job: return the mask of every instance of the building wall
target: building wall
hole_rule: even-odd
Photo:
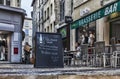
[[[17,63],[21,62],[21,58],[22,46],[22,32],[21,34],[22,30],[22,26],[24,17],[24,10],[22,9],[18,9],[11,7],[4,6],[0,6],[0,30],[5,31],[11,32],[8,34],[9,42],[9,46],[10,46],[8,50],[8,57],[9,55],[8,59],[10,60],[7,60],[13,63]],[[17,48],[18,50],[16,54],[14,50],[14,49]],[[15,11],[20,11],[16,13]],[[4,28],[3,26],[4,24]]]
[[[23,42],[24,45],[26,41],[27,42],[32,46],[32,39],[31,41],[32,37],[32,19],[30,18],[25,18],[23,28],[24,33],[25,31],[25,38]]]
[[[81,0],[74,0],[74,3],[73,2],[74,10],[72,15],[74,21],[79,19],[84,16],[85,14],[82,16],[80,15],[80,12],[84,11],[87,8],[89,9],[89,12],[86,12],[86,14],[92,13],[91,12],[95,11],[95,10],[99,9],[102,6],[100,5],[100,0],[97,1],[96,0],[89,0],[83,3],[83,4],[78,5],[78,3],[80,3],[79,1],[81,1]],[[82,3],[82,2],[81,2]]]
[[[87,15],[87,14],[91,14],[90,13],[95,11],[101,8],[107,4],[112,2],[116,0],[97,0],[99,1],[93,0],[84,0],[82,1],[87,1],[82,3],[81,1],[83,0],[74,0],[74,7],[72,8],[74,8],[72,16],[74,21],[79,19]],[[107,21],[107,17],[103,17],[103,18],[96,20],[96,41],[105,41],[105,44],[108,45],[109,45],[109,33],[110,29],[109,31],[110,25],[111,24]],[[76,30],[77,29],[73,29],[71,35],[71,47],[72,45],[71,49],[74,50],[75,48],[74,49],[75,45],[76,37],[76,32],[75,34]],[[85,9],[89,10],[85,13],[83,14],[79,12],[85,11]]]
[[[1,3],[0,4],[9,6],[16,7],[21,7],[21,0],[7,0],[9,1],[5,0],[1,0],[5,2]]]
[[[11,0],[11,6],[14,7],[21,7],[21,0]]]
[[[56,29],[55,28],[55,26],[59,21],[60,20],[60,8],[59,5],[61,5],[59,4],[59,0],[47,0],[46,3],[44,4],[44,9],[43,10],[44,17],[43,18],[44,18],[44,24],[43,25],[44,25],[44,30],[45,32],[57,32],[55,31]],[[51,5],[52,5],[52,9],[51,9]],[[49,9],[49,10],[48,10]],[[52,11],[51,10],[52,10]],[[52,13],[51,13],[52,12]]]
[[[72,18],[73,16],[73,21],[77,20],[87,15],[88,14],[93,12],[94,11],[95,11],[101,7],[100,2],[100,0],[99,1],[93,0],[73,0],[73,11]],[[70,36],[71,38],[70,42],[71,40],[71,45],[70,45],[72,50],[75,50],[76,34],[76,29],[72,29],[71,32],[71,36]]]
[[[44,31],[43,26],[43,0],[40,0],[39,5],[39,31],[42,32]]]
[[[23,30],[25,33],[25,37],[23,41],[22,42],[22,53],[24,56],[24,51],[23,50],[25,43],[25,41],[26,43],[27,41],[32,48],[32,19],[31,18],[27,18],[27,16],[24,20]]]

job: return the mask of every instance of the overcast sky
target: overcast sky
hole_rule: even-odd
[[[31,16],[32,7],[31,6],[32,0],[22,0],[21,4],[21,8],[25,9],[28,17],[32,17]]]

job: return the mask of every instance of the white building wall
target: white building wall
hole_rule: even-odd
[[[55,4],[55,2],[59,3],[59,0],[48,0],[44,6],[43,15],[44,13],[44,31],[46,28],[46,32],[56,32],[55,28],[56,30],[55,26],[55,22],[57,22],[59,17],[58,16],[59,9],[58,8],[59,5],[57,4]],[[48,14],[47,10],[49,7],[49,18],[47,18],[47,12]],[[52,15],[51,12],[51,3],[52,5]],[[45,10],[46,12],[46,19],[45,16]]]
[[[28,35],[25,35],[25,37],[23,41],[22,42],[22,53],[24,56],[23,46],[24,48],[25,42],[26,42],[30,43],[28,44],[32,46],[32,19],[30,18],[25,18],[23,28],[24,33],[26,29],[27,31],[28,29]]]
[[[10,4],[12,7],[21,7],[21,0],[19,0],[19,3],[17,2],[17,0],[11,0],[11,4]],[[18,4],[20,4],[18,5]]]

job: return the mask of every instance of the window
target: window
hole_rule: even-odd
[[[84,3],[88,1],[91,1],[89,0],[74,0],[74,8],[76,8]]]
[[[52,24],[50,24],[50,29],[52,33]]]
[[[60,4],[60,21],[64,20],[65,13],[64,15],[65,12],[65,8],[64,10],[65,6],[65,2],[66,1],[62,0]]]
[[[49,6],[47,9],[47,20],[49,17]]]
[[[29,22],[25,22],[25,27],[29,27]]]
[[[52,3],[51,6],[51,14],[52,16],[53,7]]]
[[[29,30],[29,36],[32,36],[32,30]]]
[[[53,24],[54,32],[56,32],[55,25],[55,21]]]
[[[71,2],[71,15],[73,11],[73,0]]]
[[[44,18],[46,21],[46,12],[45,10]]]
[[[17,4],[19,5],[17,5],[19,8],[20,4],[20,0],[17,0]]]
[[[29,35],[29,30],[27,29],[25,29],[25,35]]]
[[[46,29],[44,29],[45,31],[46,33]]]
[[[47,32],[49,32],[49,25],[47,28]]]
[[[6,5],[10,6],[10,0],[6,0]]]
[[[0,0],[0,4],[4,4],[4,0]]]

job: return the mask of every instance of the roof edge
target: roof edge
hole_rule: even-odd
[[[24,14],[22,15],[26,15],[26,11],[24,9],[20,8],[12,7],[8,6],[0,5],[0,9],[3,10],[14,12]]]

